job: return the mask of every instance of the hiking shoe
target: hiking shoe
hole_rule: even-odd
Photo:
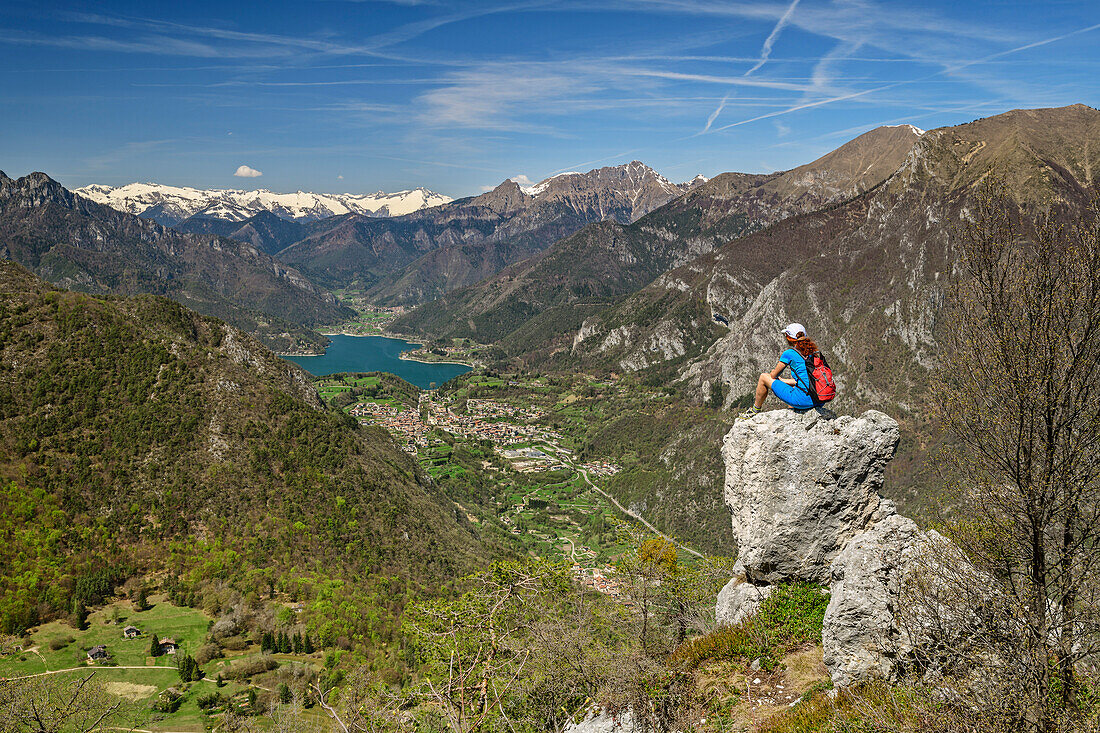
[[[739,420],[745,420],[749,419],[753,417],[761,412],[761,408],[760,408],[754,406],[749,408],[742,413],[736,418]]]

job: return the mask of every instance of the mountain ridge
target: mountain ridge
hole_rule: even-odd
[[[386,220],[346,216],[280,252],[279,258],[331,287],[345,287],[354,284],[366,291],[368,299],[379,305],[408,305],[425,301],[495,274],[502,268],[537,253],[589,223],[609,219],[628,222],[700,183],[672,184],[646,165],[636,161],[624,165],[600,168],[584,173],[553,176],[528,189],[536,192],[531,194],[510,178],[488,192],[409,215]]]
[[[284,219],[306,222],[351,213],[372,216],[397,216],[449,202],[451,198],[424,188],[418,188],[390,193],[379,191],[373,194],[329,194],[298,191],[293,193],[278,193],[263,189],[248,190],[234,189],[205,189],[136,182],[116,187],[94,184],[74,189],[74,193],[124,212],[150,218],[163,225],[171,226],[197,215],[234,221],[242,221],[262,211],[269,211]]]
[[[17,261],[56,284],[89,292],[124,294],[151,293],[169,296],[207,314],[224,318],[286,350],[323,345],[325,339],[308,328],[338,321],[350,315],[350,311],[299,273],[249,245],[211,235],[178,233],[147,219],[124,213],[70,192],[44,173],[33,173],[16,180],[0,173],[0,257]]]
[[[663,272],[686,263],[726,242],[794,215],[845,199],[878,183],[895,170],[919,137],[914,128],[876,128],[850,141],[813,162],[790,171],[767,174],[724,173],[709,180],[628,225],[606,222],[589,226],[558,242],[544,253],[515,264],[479,284],[449,294],[398,319],[392,329],[420,336],[463,336],[486,342],[499,341],[515,331],[513,352],[529,341],[520,326],[532,317],[541,316],[552,333],[578,330],[585,303],[597,302],[601,307],[646,285]]]

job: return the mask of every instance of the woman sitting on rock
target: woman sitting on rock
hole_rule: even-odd
[[[806,359],[819,351],[816,344],[806,336],[805,327],[799,323],[791,323],[782,332],[786,339],[788,348],[781,354],[775,368],[769,373],[760,374],[756,389],[754,405],[740,415],[737,419],[748,419],[760,412],[770,388],[779,399],[796,409],[810,409],[816,405],[810,394],[810,377]],[[789,366],[793,378],[783,378],[779,376]]]

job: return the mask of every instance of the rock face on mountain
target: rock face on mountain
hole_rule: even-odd
[[[842,204],[787,218],[763,230],[725,242],[711,252],[663,274],[639,292],[584,324],[573,336],[575,355],[634,371],[680,358],[679,375],[701,398],[708,398],[714,385],[728,385],[727,404],[750,390],[757,374],[775,365],[776,330],[788,321],[808,322],[838,372],[845,375],[844,391],[865,405],[891,403],[907,410],[918,404],[937,350],[937,316],[955,256],[951,237],[974,208],[968,199],[981,181],[999,177],[1027,215],[1049,208],[1069,219],[1077,219],[1099,187],[1093,172],[1100,166],[1100,111],[1082,105],[1055,109],[1019,110],[957,126],[929,131],[911,143],[880,184]],[[720,175],[675,206],[680,206],[722,184]],[[886,159],[871,161],[869,151],[850,156],[882,171]],[[801,173],[784,182],[780,189],[796,193]],[[873,367],[888,360],[896,366],[888,371]],[[657,342],[677,345],[672,349],[653,348]],[[757,188],[779,185],[776,178]],[[624,337],[607,341],[612,332]]]
[[[629,164],[555,176],[529,187],[510,180],[483,194],[405,216],[386,220],[357,216],[343,217],[284,251],[279,257],[332,286],[352,285],[365,289],[371,301],[384,305],[405,305],[423,302],[495,274],[508,265],[536,254],[587,224],[608,219],[627,224],[699,183],[673,184],[637,160]]]
[[[877,185],[899,166],[920,135],[913,127],[874,129],[815,161],[792,171],[769,174],[726,173],[703,183],[631,224],[606,221],[591,225],[558,242],[546,252],[527,259],[474,286],[460,290],[402,318],[394,325],[411,333],[470,337],[486,343],[511,338],[516,348],[503,344],[508,351],[521,351],[533,341],[522,327],[529,321],[538,321],[538,344],[568,333],[577,353],[653,349],[655,362],[683,357],[682,336],[670,329],[667,335],[649,331],[649,319],[623,332],[595,317],[586,321],[594,307],[602,311],[617,299],[641,289],[664,272],[686,264],[736,238],[792,216],[849,198]],[[709,312],[699,309],[676,315],[705,331],[711,322]],[[773,273],[775,265],[789,262],[788,254],[776,259],[765,252],[753,260]],[[637,319],[639,311],[628,311],[622,320]],[[661,310],[647,302],[647,316]],[[759,286],[759,275],[750,278],[750,288]],[[649,360],[648,356],[639,361],[642,368]],[[626,363],[619,368],[636,368]]]
[[[166,295],[207,315],[216,316],[257,335],[276,348],[288,349],[323,345],[324,339],[307,328],[347,317],[351,312],[297,271],[249,245],[210,234],[186,234],[167,229],[150,220],[131,215],[74,194],[41,172],[15,180],[0,174],[0,256],[17,262],[57,285],[92,293],[132,294],[147,293]]]
[[[807,581],[829,586],[831,598],[826,611],[823,633],[825,661],[835,684],[844,686],[874,678],[894,679],[906,673],[915,649],[928,640],[914,638],[898,613],[906,578],[920,569],[930,549],[942,556],[951,544],[934,532],[922,532],[911,519],[897,515],[894,503],[879,496],[885,467],[900,441],[897,422],[881,412],[869,411],[858,417],[835,417],[825,411],[776,410],[737,423],[726,436],[722,452],[727,466],[725,496],[739,548],[736,575],[721,592],[715,608],[719,623],[737,623],[753,612],[777,582]]]

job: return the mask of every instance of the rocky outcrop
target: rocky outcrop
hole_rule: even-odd
[[[726,463],[725,503],[732,514],[732,523],[747,580],[759,584],[771,584],[790,579],[827,582],[830,562],[852,537],[886,514],[893,513],[893,504],[883,502],[879,494],[885,465],[894,454],[900,435],[896,421],[881,412],[870,411],[858,418],[846,417],[830,419],[827,411],[810,411],[802,415],[779,409],[739,423],[726,435],[723,453]]]
[[[778,409],[735,424],[725,438],[723,454],[726,464],[725,500],[739,547],[735,576],[719,594],[715,612],[719,623],[734,624],[753,614],[778,582],[809,581],[829,586],[830,596],[823,627],[824,658],[835,685],[844,686],[870,679],[896,679],[911,670],[921,646],[930,644],[930,624],[910,623],[921,616],[905,593],[908,581],[928,565],[929,557],[953,555],[954,547],[938,533],[921,531],[913,521],[897,514],[894,503],[879,496],[886,464],[892,457],[899,441],[898,423],[881,412],[869,411],[858,417],[836,417],[824,409],[802,413]]]
[[[616,717],[607,711],[602,710],[590,710],[583,720],[578,723],[567,723],[564,729],[564,733],[632,733],[641,730],[641,726],[636,726],[631,713],[628,709]]]

